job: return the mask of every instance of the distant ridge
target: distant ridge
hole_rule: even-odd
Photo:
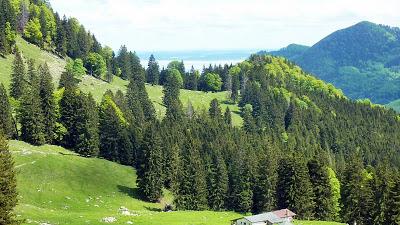
[[[339,30],[329,35],[311,47],[292,44],[278,51],[268,52],[259,52],[259,54],[270,54],[284,57],[295,62],[307,71],[314,74],[325,81],[332,83],[337,87],[342,89],[346,95],[354,99],[361,99],[368,98],[375,103],[386,104],[400,98],[400,28],[381,25],[366,21],[363,21],[350,27]]]

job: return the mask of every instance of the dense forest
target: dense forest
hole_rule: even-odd
[[[369,22],[361,22],[345,29],[334,32],[311,47],[296,45],[291,45],[278,51],[268,52],[270,54],[282,56],[291,60],[298,64],[306,71],[314,74],[324,81],[329,82],[342,89],[347,96],[354,99],[370,99],[373,103],[386,104],[400,98],[399,80],[400,72],[399,68],[400,64],[400,28],[379,25]],[[268,53],[263,50],[262,54]]]
[[[154,57],[150,57],[148,69],[142,67],[136,54],[123,46],[116,57],[110,48],[104,47],[74,19],[59,18],[48,3],[40,1],[15,1],[1,0],[0,24],[5,30],[6,35],[0,39],[3,54],[15,54],[10,90],[0,85],[0,176],[0,221],[5,224],[16,224],[12,210],[17,201],[15,174],[6,139],[18,139],[34,145],[55,144],[69,149],[84,157],[99,157],[137,169],[139,194],[145,201],[156,202],[160,200],[164,188],[169,189],[175,197],[173,206],[175,210],[228,210],[257,213],[282,208],[289,208],[298,214],[298,218],[339,221],[362,224],[398,224],[400,216],[400,175],[398,169],[400,165],[400,117],[395,112],[373,104],[369,101],[352,101],[332,85],[319,80],[284,58],[254,54],[249,59],[237,64],[205,68],[202,74],[193,69],[187,74],[182,62],[173,62],[165,69],[160,69]],[[239,103],[244,122],[242,127],[233,127],[230,108],[221,109],[219,101],[213,100],[208,111],[195,111],[191,105],[184,109],[179,99],[180,89],[185,88],[193,90],[214,91],[229,90],[231,104]],[[60,55],[74,58],[67,65],[58,86],[54,86],[47,64],[37,66],[33,60],[25,58],[14,45],[13,38],[18,32],[33,43]],[[130,81],[126,93],[106,91],[100,104],[96,103],[91,95],[80,91],[76,83],[86,73],[109,82],[114,74]],[[145,82],[163,85],[163,103],[167,110],[164,117],[159,119],[145,89]]]

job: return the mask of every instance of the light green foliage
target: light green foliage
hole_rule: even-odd
[[[113,109],[118,117],[122,125],[126,126],[128,125],[123,113],[120,108],[116,105],[111,96],[105,94],[103,104],[101,106],[104,110],[108,108],[109,107],[113,108]]]
[[[34,18],[30,20],[29,21],[26,26],[24,31],[24,35],[27,39],[33,43],[37,44],[41,44],[43,36],[41,31],[41,27],[40,22],[38,18]]]
[[[336,175],[333,169],[328,167],[327,170],[333,197],[332,200],[334,204],[333,209],[334,207],[335,213],[335,219],[338,219],[339,217],[340,205],[340,198],[341,194],[340,189],[340,182],[336,176]]]
[[[89,54],[85,60],[85,66],[90,74],[90,75],[94,76],[98,78],[104,78],[105,75],[107,71],[106,63],[102,56],[100,54],[96,53],[89,53]]]
[[[15,45],[16,41],[16,32],[12,30],[11,26],[9,22],[6,22],[5,31],[4,31],[6,36],[7,44],[8,42],[8,47],[10,48]],[[7,49],[10,50],[12,49]]]
[[[178,82],[179,86],[179,87],[183,87],[183,79],[181,74],[179,70],[174,68],[170,68],[172,69],[168,69],[168,75],[166,76],[174,76]]]
[[[222,80],[218,74],[212,73],[208,73],[203,77],[204,81],[203,81],[205,85],[206,89],[206,90],[216,92],[216,91],[220,91],[222,86]]]
[[[78,58],[79,59],[71,60],[69,61],[67,65],[68,68],[73,72],[74,76],[74,77],[81,78],[86,74],[86,69],[83,64],[83,62],[82,60]]]
[[[46,36],[46,43],[51,44],[53,38],[55,37],[56,33],[56,23],[55,18],[53,13],[47,6],[43,4],[40,8],[41,10],[41,14],[45,17],[43,18],[45,21],[45,29],[47,32],[48,33],[42,35]],[[43,27],[43,24],[42,25]],[[43,31],[43,28],[42,29]]]
[[[240,74],[241,70],[239,66],[236,66],[232,67],[229,71],[229,73],[231,76],[238,75]]]

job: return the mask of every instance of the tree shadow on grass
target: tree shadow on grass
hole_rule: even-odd
[[[139,196],[138,188],[133,188],[121,185],[117,185],[117,187],[121,193],[127,194],[129,196],[136,199],[140,199],[140,194]]]
[[[145,206],[145,209],[149,211],[156,212],[162,212],[162,210],[158,208]]]

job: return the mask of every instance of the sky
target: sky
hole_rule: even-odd
[[[400,27],[400,0],[394,0],[195,0],[50,0],[51,5],[59,14],[77,18],[84,26],[92,32],[103,45],[107,45],[116,50],[124,43],[129,49],[139,51],[165,51],[251,49],[257,50],[281,48],[293,43],[312,45],[318,41],[336,30],[348,27],[361,21],[366,21],[393,26]]]

